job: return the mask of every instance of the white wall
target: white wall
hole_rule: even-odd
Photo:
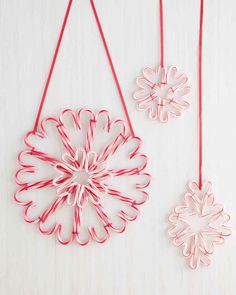
[[[34,226],[23,222],[22,209],[14,203],[12,197],[15,190],[14,175],[17,168],[16,155],[23,147],[23,135],[32,128],[40,97],[67,2],[66,0],[0,0],[0,139],[0,171],[0,294],[5,295],[99,294],[104,295],[169,295],[174,293],[183,295],[235,295],[236,255],[236,240],[234,232],[223,246],[217,247],[212,266],[194,271],[188,269],[179,249],[173,247],[166,233],[168,228],[167,217],[173,207],[180,202],[188,181],[197,178],[197,52],[199,0],[164,0],[166,63],[177,66],[189,75],[192,87],[191,110],[187,111],[182,119],[172,120],[165,125],[150,121],[143,113],[137,112],[131,96],[135,88],[135,79],[145,65],[156,66],[159,61],[158,1],[150,0],[95,0],[131,116],[136,133],[143,138],[145,150],[150,158],[149,170],[154,177],[150,190],[150,201],[143,206],[140,218],[130,225],[124,235],[114,235],[104,246],[94,245],[84,248],[73,245],[64,247],[56,243],[54,238],[42,236]],[[226,210],[232,215],[231,226],[235,229],[236,199],[235,195],[236,159],[235,111],[236,105],[235,70],[236,66],[235,18],[236,2],[232,0],[227,1],[214,0],[206,1],[204,29],[204,83],[203,87],[204,113],[204,178],[213,181],[216,199],[224,204]],[[44,110],[43,115],[55,114],[65,107],[79,108],[85,106],[106,107],[116,116],[123,117],[122,110],[88,1],[75,0]]]

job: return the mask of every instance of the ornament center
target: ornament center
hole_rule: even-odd
[[[200,234],[202,232],[207,230],[209,222],[209,216],[203,216],[199,214],[195,214],[197,215],[192,215],[191,218],[190,222],[191,226],[191,230],[196,234]]]
[[[83,185],[84,185],[88,184],[89,178],[89,174],[83,169],[79,170],[79,171],[75,173],[75,180],[78,184]]]
[[[159,100],[166,101],[168,99],[168,95],[169,93],[168,88],[164,85],[161,84],[153,88],[153,91],[152,96],[154,100],[157,99],[161,99]]]

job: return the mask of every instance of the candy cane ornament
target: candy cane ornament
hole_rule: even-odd
[[[211,182],[207,181],[203,183],[202,178],[202,161],[203,157],[202,138],[202,48],[203,26],[203,20],[204,0],[200,0],[200,14],[199,37],[198,71],[198,96],[199,112],[198,121],[199,129],[198,140],[199,144],[198,151],[198,181],[193,181],[189,183],[187,192],[181,205],[176,207],[173,213],[168,217],[172,227],[167,231],[175,246],[182,248],[182,252],[185,257],[187,257],[188,263],[191,269],[197,269],[200,265],[205,266],[209,266],[212,261],[212,257],[216,245],[223,244],[225,240],[231,233],[228,223],[230,219],[230,217],[224,210],[223,206],[215,201],[214,195],[212,191],[212,186]]]
[[[83,246],[92,241],[103,243],[110,237],[111,232],[122,233],[126,228],[128,222],[136,219],[139,213],[139,206],[145,203],[148,198],[147,188],[151,177],[146,171],[147,161],[147,156],[141,152],[142,140],[135,135],[125,102],[99,18],[94,2],[90,0],[91,6],[105,51],[124,111],[127,123],[119,119],[113,119],[107,110],[95,111],[84,107],[78,111],[67,109],[63,110],[59,115],[50,117],[40,120],[41,115],[54,68],[72,5],[73,0],[69,0],[64,19],[49,72],[40,103],[33,130],[27,133],[24,140],[25,148],[18,156],[18,161],[20,165],[15,177],[18,188],[14,195],[15,202],[24,207],[24,218],[26,222],[37,225],[40,232],[47,235],[54,234],[60,243],[66,245],[73,242]],[[54,151],[47,151],[47,142],[52,137],[49,128],[53,128],[54,133],[58,140],[58,146],[54,144],[59,150],[59,155],[55,156]],[[51,194],[46,199],[44,206],[40,204],[45,194],[45,190],[50,190]],[[61,218],[60,211],[64,209],[68,211],[71,217]],[[89,214],[94,214],[94,219],[87,221]],[[122,189],[123,182],[126,190]],[[32,213],[36,209],[37,214]]]
[[[164,63],[164,37],[163,14],[163,1],[159,0],[160,28],[160,65],[153,69],[149,67],[145,67],[142,72],[142,75],[137,78],[136,81],[138,88],[133,94],[133,98],[139,111],[147,112],[150,119],[165,123],[172,117],[180,117],[184,111],[188,109],[190,105],[188,99],[190,91],[190,86],[188,86],[188,78],[184,73],[180,73],[176,66],[166,66]]]

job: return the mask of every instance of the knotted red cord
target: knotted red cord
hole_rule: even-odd
[[[164,65],[164,36],[163,19],[163,4],[162,0],[159,0],[159,9],[160,25],[160,66],[163,67]]]
[[[37,114],[34,126],[33,132],[36,132],[38,127],[40,116],[43,108],[47,93],[51,78],[55,65],[60,47],[63,36],[72,4],[73,0],[69,0],[65,15],[59,36],[56,47],[51,65],[42,96]],[[114,66],[112,60],[108,47],[102,28],[94,3],[92,0],[90,0],[90,2],[96,21],[103,43],[109,63],[115,82],[121,102],[124,110],[125,114],[130,130],[132,136],[135,136],[132,125],[131,120],[129,116],[128,111],[120,85]]]
[[[200,15],[199,34],[199,44],[198,63],[198,96],[199,112],[198,116],[199,132],[199,171],[199,187],[201,190],[202,186],[202,46],[203,26],[203,14],[204,4],[204,0],[200,0]]]

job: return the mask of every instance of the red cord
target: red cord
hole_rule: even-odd
[[[90,0],[90,3],[94,14],[99,31],[100,35],[102,39],[103,43],[106,53],[109,63],[111,69],[115,82],[119,95],[121,101],[126,117],[128,123],[132,136],[135,136],[131,121],[128,112],[125,102],[123,94],[119,83],[118,79],[113,63],[108,47],[103,31],[98,15],[96,9],[95,5],[93,0]]]
[[[36,132],[38,127],[40,116],[43,108],[47,93],[51,78],[57,58],[60,47],[64,32],[67,22],[71,7],[73,0],[69,0],[65,15],[57,43],[52,62],[46,82],[41,100],[35,122],[33,132]],[[113,63],[111,57],[106,41],[99,19],[95,6],[93,2],[94,1],[90,1],[92,8],[99,30],[102,39],[106,52],[107,58],[108,58],[112,73],[115,80],[116,85],[122,104],[125,113],[129,126],[132,136],[135,136],[131,122],[125,102],[121,88],[117,77]]]
[[[204,0],[200,0],[200,18],[199,37],[199,47],[198,66],[198,78],[199,106],[199,132],[199,187],[201,190],[202,186],[202,46],[203,26],[203,16]]]
[[[60,47],[64,32],[68,18],[72,3],[73,0],[69,0],[66,12],[61,29],[59,37],[57,43],[53,58],[52,63],[50,67],[49,73],[47,78],[42,97],[40,103],[34,126],[33,132],[36,132],[37,130],[40,117],[43,107],[46,97],[52,74],[53,72],[57,57]]]
[[[163,4],[162,0],[159,0],[159,9],[160,25],[160,66],[163,67],[164,67],[164,36],[163,19]]]

